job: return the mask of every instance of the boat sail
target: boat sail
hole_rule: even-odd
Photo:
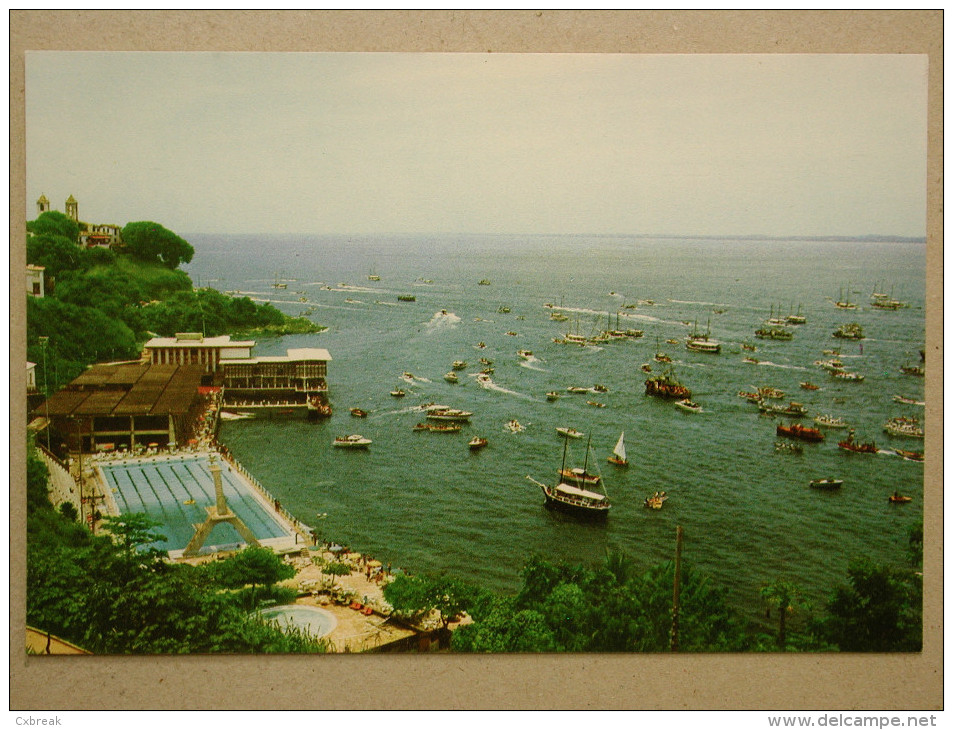
[[[628,464],[625,448],[624,439],[624,432],[622,432],[613,450],[613,456],[608,457],[608,462],[620,466],[627,466]]]

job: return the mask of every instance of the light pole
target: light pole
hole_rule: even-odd
[[[49,338],[46,336],[40,336],[39,341],[42,347],[43,359],[44,394],[44,400],[46,423],[47,449],[50,452],[50,434],[51,426],[49,418],[49,410],[48,403],[49,393],[46,362],[46,353]]]

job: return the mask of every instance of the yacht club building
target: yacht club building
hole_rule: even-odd
[[[174,337],[157,337],[150,340],[144,345],[144,359],[153,364],[158,365],[176,364],[180,365],[191,364],[201,366],[206,373],[216,373],[220,371],[223,361],[236,360],[246,360],[251,357],[251,350],[255,345],[255,341],[232,341],[229,335],[214,337],[205,337],[200,333],[176,333]]]

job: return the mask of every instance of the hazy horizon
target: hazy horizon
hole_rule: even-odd
[[[41,193],[60,211],[69,194],[78,200],[80,219],[95,224],[149,220],[191,234],[396,235],[404,234],[609,235],[795,238],[926,237],[927,56],[894,54],[767,55],[68,52],[40,51],[26,54],[26,218],[33,219]]]

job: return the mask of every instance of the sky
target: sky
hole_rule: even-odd
[[[41,193],[61,212],[69,194],[78,199],[80,219],[94,224],[154,220],[179,233],[382,234],[386,233],[595,234],[830,236],[878,235],[925,236],[926,221],[927,57],[923,55],[755,55],[292,53],[27,52],[26,62],[26,214],[33,219]]]

